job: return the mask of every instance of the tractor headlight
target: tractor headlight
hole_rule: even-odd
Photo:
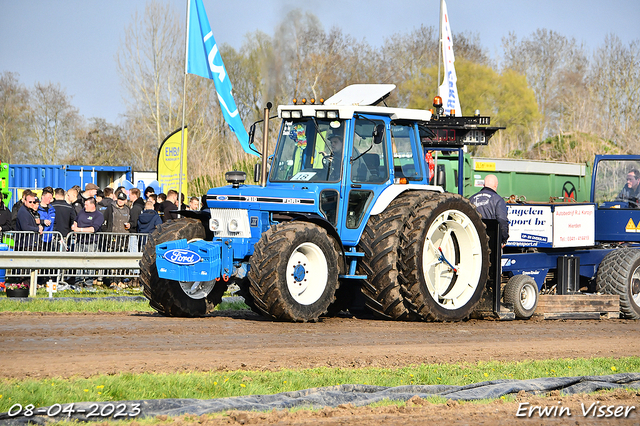
[[[211,218],[209,221],[210,230],[213,232],[215,237],[228,238],[226,237],[245,238],[250,238],[251,234],[248,211],[243,209],[213,208],[215,209],[210,209]]]

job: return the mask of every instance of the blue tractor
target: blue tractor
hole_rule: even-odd
[[[259,185],[246,185],[244,172],[227,172],[228,186],[208,190],[201,212],[180,212],[186,217],[163,224],[150,238],[141,261],[141,282],[152,307],[164,315],[194,317],[210,313],[230,283],[236,283],[250,308],[272,319],[300,322],[317,321],[320,316],[346,310],[360,293],[366,306],[378,317],[389,319],[455,321],[467,318],[483,295],[489,267],[488,238],[481,217],[467,199],[458,194],[444,192],[431,158],[442,151],[462,153],[464,145],[485,144],[499,128],[489,126],[489,117],[455,117],[442,115],[441,101],[434,102],[435,111],[386,107],[384,101],[395,85],[350,85],[323,103],[296,103],[277,107],[281,124],[274,154],[267,159],[267,137],[263,140],[262,165],[258,165]],[[265,108],[264,135],[268,135],[269,111]]]

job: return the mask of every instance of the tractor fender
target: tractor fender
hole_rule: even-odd
[[[291,221],[303,221],[315,224],[325,229],[328,234],[335,239],[340,251],[339,256],[342,260],[342,271],[346,271],[346,258],[344,254],[344,247],[341,239],[335,227],[323,217],[315,213],[293,212],[281,212],[280,214],[291,217]]]
[[[402,193],[406,191],[417,191],[444,192],[441,186],[418,184],[407,184],[405,185],[392,185],[388,187],[380,193],[373,206],[370,215],[377,215],[386,210],[390,203]]]

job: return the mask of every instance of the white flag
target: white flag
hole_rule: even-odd
[[[444,67],[444,78],[442,83],[439,87],[439,95],[442,99],[445,112],[448,116],[453,108],[455,111],[455,116],[461,116],[461,110],[457,87],[457,77],[454,64],[455,60],[453,49],[451,30],[445,1],[442,0],[441,32],[441,39]]]

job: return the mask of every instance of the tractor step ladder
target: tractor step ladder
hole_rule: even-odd
[[[345,255],[349,266],[349,272],[345,275],[339,275],[339,278],[344,279],[365,279],[368,277],[365,275],[356,275],[356,270],[358,259],[364,257],[364,252],[357,252],[355,247],[350,247],[348,251],[345,251]]]

